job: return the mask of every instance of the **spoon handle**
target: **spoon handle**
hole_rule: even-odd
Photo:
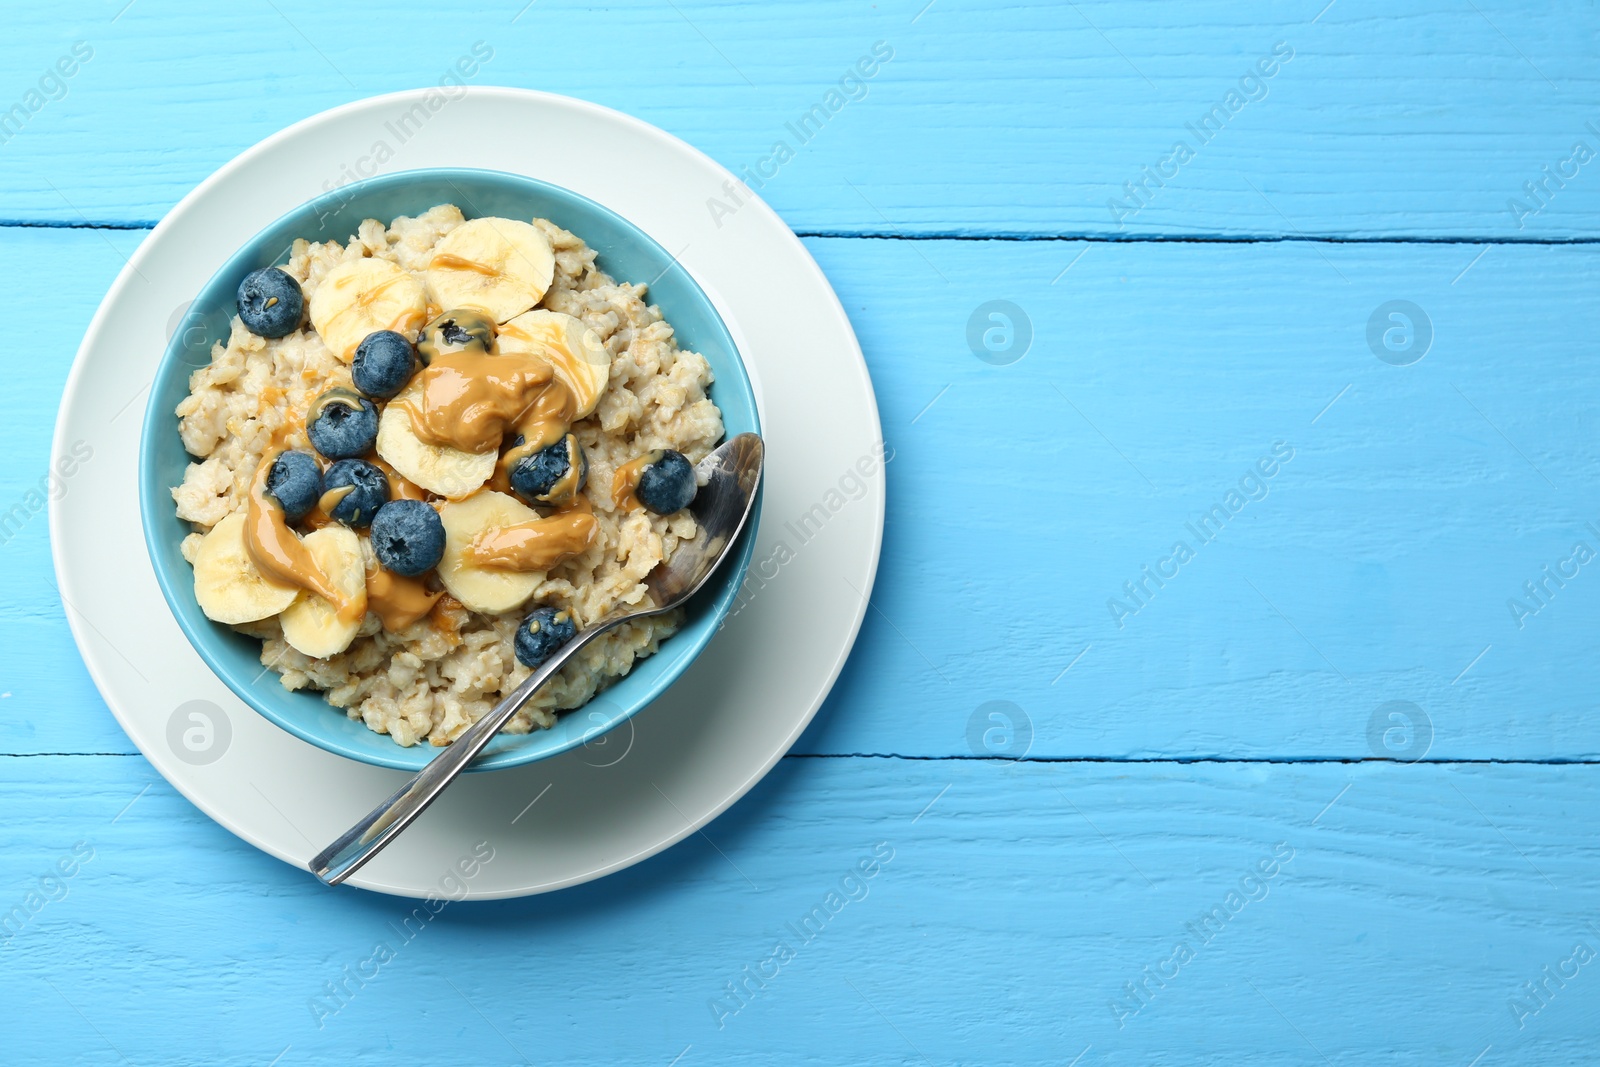
[[[340,884],[373,857],[422,813],[484,748],[493,737],[538,690],[590,641],[622,620],[614,617],[578,634],[529,675],[509,696],[465,731],[401,789],[388,798],[311,860],[309,869],[329,886]]]

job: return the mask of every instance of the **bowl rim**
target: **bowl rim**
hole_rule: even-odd
[[[186,639],[214,676],[255,712],[288,733],[324,751],[367,765],[415,773],[429,761],[406,760],[402,755],[424,747],[420,744],[408,747],[390,741],[390,748],[363,749],[346,743],[257,697],[254,688],[268,673],[264,671],[246,685],[220,659],[212,645],[223,625],[205,617],[193,601],[192,570],[187,585],[170,572],[157,548],[165,539],[155,524],[174,513],[170,490],[155,473],[154,440],[166,429],[176,434],[177,416],[153,402],[147,405],[139,436],[138,493],[145,548],[165,603]],[[268,264],[260,263],[267,235],[327,203],[346,208],[364,195],[429,179],[504,181],[573,202],[606,218],[677,266],[685,282],[706,311],[737,372],[731,379],[720,375],[714,385],[735,388],[759,434],[760,416],[748,368],[732,333],[717,306],[688,269],[643,229],[603,204],[566,187],[518,173],[487,168],[435,167],[392,172],[352,181],[295,206],[260,228],[217,268],[197,292],[197,298],[224,278],[244,270],[244,261],[276,266],[287,257],[287,248]],[[508,769],[544,760],[578,748],[628,722],[678,680],[720,630],[745,580],[753,555],[764,492],[759,488],[752,512],[722,576],[698,594],[687,610],[708,600],[695,622],[704,624],[691,635],[682,628],[661,642],[683,641],[676,662],[648,683],[646,690],[627,705],[611,702],[620,711],[608,721],[556,743],[536,744],[551,735],[546,730],[500,737],[526,739],[528,743],[479,756],[468,772]],[[182,360],[183,330],[174,330],[150,378],[152,386]],[[345,719],[344,710],[327,703],[319,689],[295,691]],[[564,717],[589,707],[595,698],[576,709],[559,713]],[[635,677],[631,669],[611,684]],[[204,364],[184,364],[197,369],[210,363],[209,350]]]

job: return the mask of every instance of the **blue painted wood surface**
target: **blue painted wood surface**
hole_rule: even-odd
[[[76,656],[51,579],[45,516],[31,513],[0,545],[0,913],[38,891],[46,902],[0,949],[6,1063],[793,1063],[1591,1063],[1598,1033],[1595,793],[1598,593],[1578,545],[1600,554],[1600,456],[1592,413],[1600,179],[1574,146],[1600,150],[1592,67],[1600,22],[1591,10],[1324,1],[1248,10],[1225,4],[627,4],[386,5],[381,47],[368,9],[286,2],[203,13],[163,0],[12,7],[0,114],[81,40],[93,52],[0,147],[0,310],[11,325],[0,512],[31,499],[70,358],[101,295],[150,224],[208,172],[260,138],[323,107],[436,79],[476,40],[496,51],[476,80],[568,92],[627,110],[686,138],[736,170],[769,158],[774,141],[880,40],[894,53],[761,190],[807,241],[857,325],[893,449],[883,567],[857,650],[817,722],[765,783],[698,838],[602,883],[526,902],[462,905],[407,928],[408,904],[354,893],[335,898],[211,824],[156,776],[111,719]],[[968,331],[981,304],[1011,302],[1032,334],[1026,356],[1000,365],[975,356]],[[1420,308],[1427,354],[1384,347],[1392,301]],[[835,888],[855,898],[808,937],[796,925]],[[381,941],[395,950],[374,977],[355,980]],[[862,858],[878,861],[871,880],[840,882]]]

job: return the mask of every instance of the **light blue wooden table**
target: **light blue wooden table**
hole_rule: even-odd
[[[345,977],[411,910],[405,901],[323,889],[216,827],[165,784],[120,732],[81,666],[52,583],[45,516],[25,511],[0,544],[0,913],[26,903],[31,917],[0,944],[0,1061],[9,1064],[1120,1064],[1594,1064],[1600,1042],[1600,774],[1600,441],[1596,424],[1600,201],[1600,15],[1498,2],[1090,3],[927,0],[763,5],[694,0],[588,8],[562,0],[364,5],[262,0],[230,5],[87,0],[9,5],[0,110],[23,105],[0,145],[0,306],[7,324],[0,513],[40,484],[60,388],[89,317],[128,253],[181,195],[240,150],[305,115],[370,94],[433,83],[476,41],[493,48],[476,81],[566,92],[633,113],[694,143],[731,168],[777,169],[761,192],[808,243],[856,323],[895,455],[875,605],[835,692],[791,756],[706,834],[603,882],[523,902],[453,906],[360,983]],[[779,167],[772,145],[878,41],[893,58]],[[789,930],[877,848],[879,873],[809,941]],[[988,303],[1011,304],[1009,336]]]

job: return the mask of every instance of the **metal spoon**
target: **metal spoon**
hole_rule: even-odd
[[[313,874],[329,885],[338,885],[371,859],[430,805],[519,709],[585,645],[612,627],[626,621],[660,614],[682,605],[703,586],[736,541],[751,512],[762,469],[764,446],[759,436],[745,432],[724,443],[697,465],[697,475],[706,478],[690,507],[700,531],[694,540],[680,543],[670,561],[659,565],[644,578],[650,594],[650,606],[614,612],[574,637],[534,671],[507,698],[471,726],[409,782],[321,852],[308,865]]]

